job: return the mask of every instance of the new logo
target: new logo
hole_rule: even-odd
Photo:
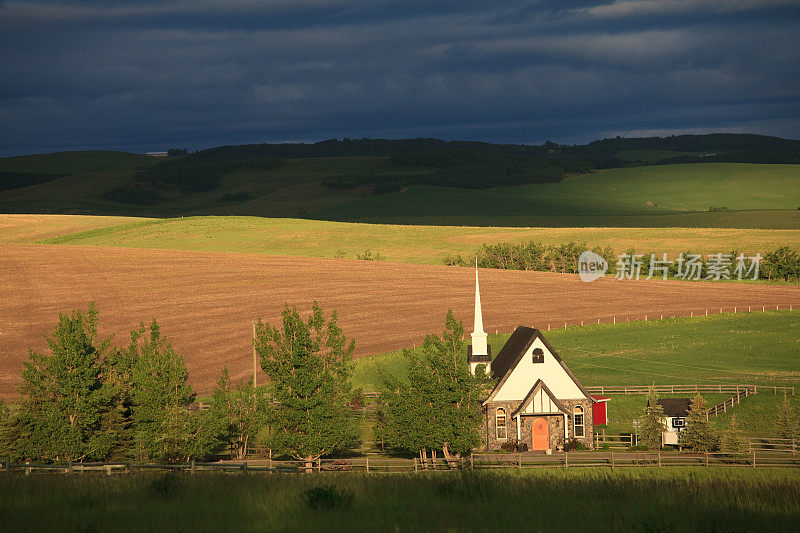
[[[608,264],[603,257],[592,251],[586,250],[580,254],[578,262],[578,272],[581,280],[585,282],[591,282],[605,275],[608,269]]]

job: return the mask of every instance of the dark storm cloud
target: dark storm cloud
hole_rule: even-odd
[[[796,2],[688,0],[598,2],[456,2],[320,0],[259,2],[238,0],[223,3],[200,0],[161,2],[88,0],[68,2],[4,2],[0,6],[0,154],[80,148],[118,148],[141,151],[182,145],[192,149],[228,143],[318,139],[349,136],[393,137],[430,136],[510,142],[581,142],[608,135],[667,134],[682,132],[741,131],[800,137],[800,39],[796,30],[800,12]]]

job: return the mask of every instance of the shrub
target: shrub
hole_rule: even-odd
[[[354,499],[354,494],[349,489],[339,489],[334,484],[320,486],[307,490],[303,494],[303,498],[308,507],[315,510],[332,510],[347,509],[351,507]]]
[[[373,254],[370,250],[366,249],[363,254],[357,254],[356,258],[359,260],[372,261],[385,261],[385,257],[378,253]]]
[[[508,452],[517,452],[518,449],[516,440],[512,440],[510,439],[503,443],[500,447],[501,450]]]
[[[583,441],[573,438],[565,443],[564,448],[565,451],[584,451],[588,449],[586,445]]]
[[[629,446],[628,449],[630,451],[646,451],[650,449],[645,445],[637,444],[638,445]]]

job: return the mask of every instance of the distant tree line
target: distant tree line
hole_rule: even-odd
[[[103,198],[123,204],[150,205],[156,204],[171,192],[189,193],[209,191],[218,188],[223,176],[227,173],[244,170],[262,171],[267,172],[280,168],[284,160],[273,158],[238,160],[208,159],[192,155],[164,161],[152,167],[140,170],[134,175],[133,182],[115,187],[105,192]],[[241,196],[233,197],[224,196],[221,201],[242,201]]]
[[[663,137],[631,138],[619,137],[595,141],[585,145],[571,145],[559,144],[548,141],[542,145],[501,144],[467,141],[447,141],[431,138],[402,139],[398,140],[361,138],[357,139],[331,139],[315,143],[258,144],[225,146],[203,150],[195,154],[201,157],[231,159],[248,159],[264,157],[290,158],[383,156],[433,150],[491,152],[507,155],[519,155],[537,158],[568,159],[587,161],[610,156],[624,150],[663,150],[687,152],[751,152],[800,153],[800,141],[760,135],[719,133],[704,135],[683,135]]]
[[[588,248],[585,243],[572,242],[559,245],[550,245],[531,241],[526,243],[510,243],[484,244],[473,255],[465,258],[461,254],[448,256],[444,260],[444,264],[458,266],[474,266],[477,258],[478,267],[487,268],[542,271],[564,273],[577,273],[579,255]],[[783,246],[775,250],[764,254],[759,264],[758,279],[800,282],[800,252],[788,246]],[[666,269],[668,277],[678,277],[681,273],[678,268],[683,268],[677,260],[681,254],[668,256],[666,264],[658,262],[664,260],[663,253],[638,253],[632,248],[624,253],[628,256],[639,256],[641,277],[646,277],[653,266],[654,276],[659,278],[663,276],[660,266]],[[608,274],[614,274],[618,257],[609,246],[603,247],[596,246],[590,250],[604,258],[609,266]],[[735,250],[724,254],[729,256],[731,263],[729,271],[731,278],[735,278],[736,259],[741,253]],[[703,261],[707,260],[706,256],[688,251],[682,254],[684,258],[698,254]],[[749,269],[752,256],[748,256],[746,267]]]
[[[578,273],[578,258],[583,251],[588,249],[585,243],[578,243],[572,242],[560,245],[550,245],[531,241],[527,243],[511,243],[483,244],[474,257],[466,259],[460,255],[450,256],[445,259],[445,264],[460,266],[474,266],[476,256],[478,267],[485,268],[543,271],[562,273]],[[610,247],[603,248],[595,247],[592,251],[603,257],[611,266],[616,257]]]
[[[0,191],[3,191],[17,188],[30,186],[53,181],[62,177],[66,176],[66,174],[47,173],[20,172],[10,171],[0,171]]]
[[[350,188],[366,185],[374,185],[373,193],[379,194],[396,191],[411,185],[428,185],[476,189],[534,183],[558,182],[562,180],[567,172],[588,172],[592,168],[585,162],[566,160],[549,160],[522,155],[508,154],[492,151],[440,149],[406,152],[390,156],[386,167],[399,173],[380,173],[337,175],[324,178],[322,183],[329,188]]]
[[[193,155],[179,159],[165,161],[147,169],[137,172],[134,176],[134,181],[139,184],[160,189],[173,189],[187,193],[213,190],[217,188],[223,175],[230,172],[244,170],[269,171],[279,168],[283,163],[281,159],[270,158],[243,160],[227,160],[221,159],[209,160]]]

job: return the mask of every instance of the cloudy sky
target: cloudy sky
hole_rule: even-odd
[[[120,149],[143,152],[178,147],[193,149],[249,142],[315,141],[336,137],[430,137],[539,144],[547,140],[574,144],[614,135],[633,136],[715,131],[748,132],[800,138],[800,2],[796,0],[619,0],[615,1],[389,0],[76,0],[72,1],[0,0],[0,156],[70,149]]]

